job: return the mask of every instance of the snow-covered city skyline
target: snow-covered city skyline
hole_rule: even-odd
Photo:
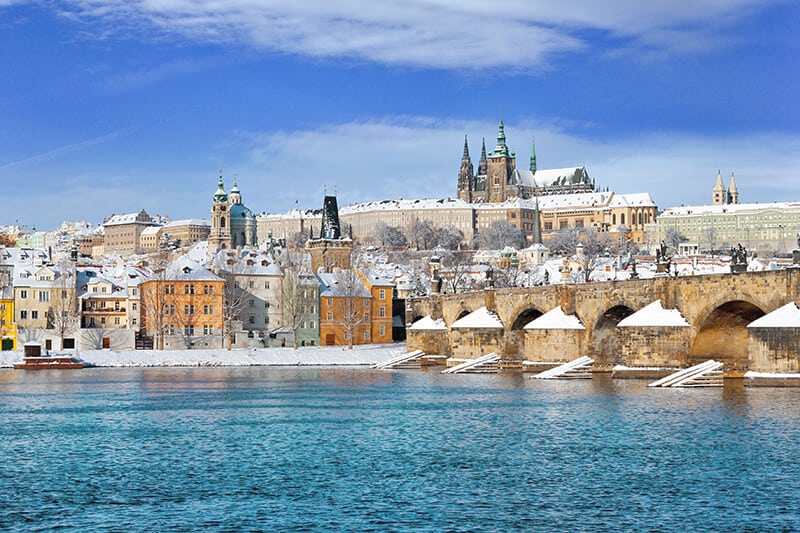
[[[229,185],[236,174],[246,204],[256,212],[320,207],[323,189],[336,190],[342,205],[385,198],[454,197],[464,134],[468,135],[473,159],[479,154],[481,138],[493,146],[499,120],[504,119],[509,145],[525,163],[535,135],[539,168],[585,165],[597,184],[621,193],[650,192],[660,209],[683,204],[707,204],[718,168],[726,178],[735,172],[743,203],[800,200],[800,187],[793,172],[800,162],[800,138],[796,100],[798,43],[793,25],[800,9],[794,3],[741,1],[697,4],[682,2],[616,2],[601,9],[590,2],[507,2],[500,6],[470,2],[412,2],[403,4],[290,2],[120,2],[101,0],[50,3],[0,0],[0,68],[6,74],[0,106],[0,179],[8,196],[0,223],[55,228],[63,219],[99,222],[111,214],[145,210],[177,218],[206,217],[220,167]]]

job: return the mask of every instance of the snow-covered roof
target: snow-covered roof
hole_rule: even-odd
[[[611,199],[609,206],[614,208],[621,207],[656,207],[656,205],[649,193],[645,192],[643,193],[614,194]]]
[[[791,302],[763,316],[747,325],[748,328],[796,328],[800,327],[800,310],[794,302]]]
[[[359,212],[376,211],[380,211],[424,209],[446,209],[463,208],[468,209],[472,206],[463,200],[450,198],[442,199],[406,199],[375,201],[345,206],[339,209],[340,216]]]
[[[162,226],[149,226],[145,228],[144,228],[141,233],[142,236],[153,235],[157,235],[160,230],[161,232]]]
[[[482,307],[457,320],[451,326],[452,329],[463,328],[504,328],[504,326],[496,314],[485,307]]]
[[[210,222],[205,219],[194,218],[185,219],[175,220],[168,223],[164,225],[164,228],[178,227],[189,226],[205,226],[210,227]]]
[[[434,319],[429,315],[418,320],[411,325],[408,329],[418,331],[441,330],[446,330],[447,328],[443,319]]]
[[[138,223],[141,224],[145,224],[149,225],[153,223],[149,220],[138,220],[138,218],[143,212],[139,212],[137,213],[132,213],[116,215],[112,215],[109,219],[105,221],[103,225],[107,226]]]
[[[772,210],[779,211],[796,210],[800,210],[800,202],[774,202],[772,203],[754,203],[732,204],[672,207],[664,210],[660,217],[673,217],[686,216],[709,215],[719,215],[729,213],[762,212]]]
[[[561,307],[558,306],[525,325],[523,329],[561,329],[584,330],[585,328],[576,315],[566,315]]]
[[[184,255],[179,258],[167,267],[165,275],[165,279],[170,280],[205,281],[224,281],[203,265]]]
[[[688,327],[689,324],[677,309],[664,309],[660,300],[657,300],[622,320],[618,323],[617,327]]]
[[[591,183],[584,167],[567,167],[565,168],[536,170],[535,173],[529,170],[523,169],[516,169],[517,179],[521,185],[529,187],[550,187],[564,185],[590,184]]]
[[[318,273],[317,276],[321,284],[320,293],[320,297],[347,297],[368,298],[372,296],[359,276],[354,272],[342,271],[338,271],[333,273]]]

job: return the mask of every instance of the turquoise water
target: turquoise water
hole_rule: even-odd
[[[426,371],[381,372],[364,369],[251,367],[223,369],[98,369],[34,372],[0,371],[0,529],[27,531],[510,531],[628,531],[632,530],[763,531],[800,530],[800,389],[760,389],[652,390],[642,381],[614,381],[602,376],[587,381],[543,382],[516,375],[443,375]]]

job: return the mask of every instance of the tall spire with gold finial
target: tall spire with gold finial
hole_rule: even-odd
[[[536,155],[535,150],[535,140],[532,136],[532,142],[530,160],[529,170],[533,173],[535,173],[537,169]]]

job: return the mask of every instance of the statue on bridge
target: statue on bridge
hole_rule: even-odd
[[[667,245],[663,239],[660,243],[659,247],[656,251],[656,273],[669,273],[672,261],[672,257],[667,255]]]
[[[731,272],[736,273],[745,272],[747,268],[747,249],[740,243],[735,247],[731,247],[729,252],[731,257],[731,262],[730,264]]]

